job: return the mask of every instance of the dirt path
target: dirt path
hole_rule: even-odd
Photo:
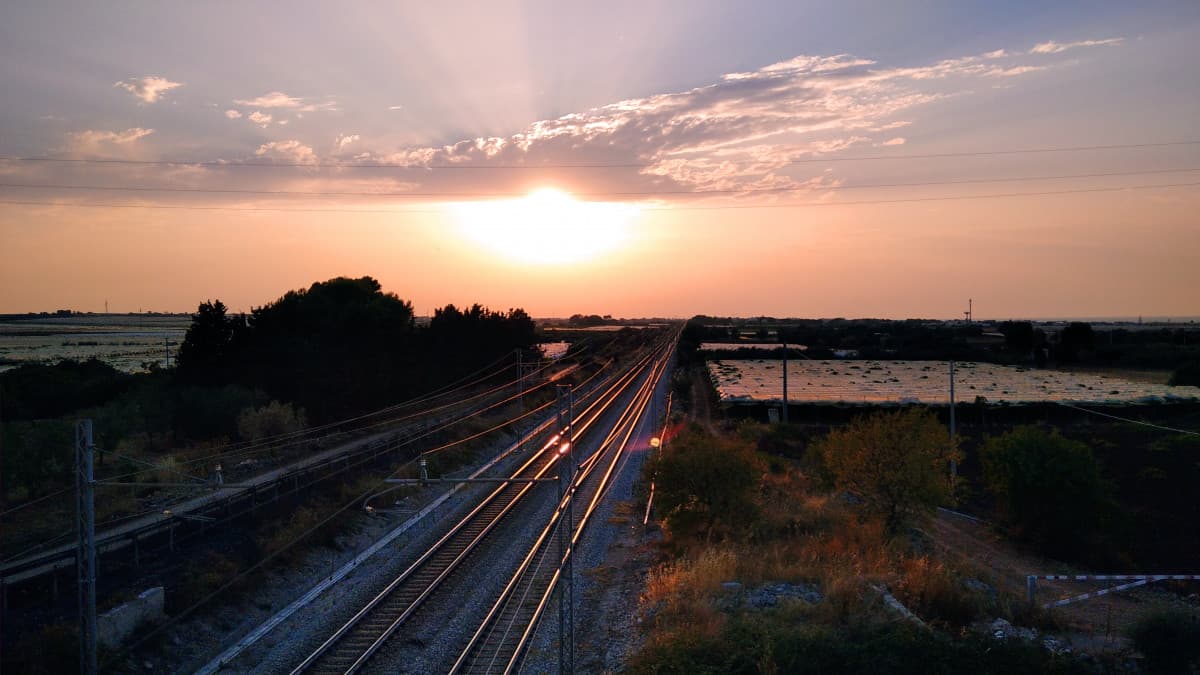
[[[689,374],[691,393],[691,408],[690,412],[692,420],[706,429],[711,433],[716,433],[713,422],[712,399],[712,385],[708,378],[706,370],[699,368],[691,368]]]
[[[940,511],[931,525],[933,538],[948,560],[965,572],[973,574],[1017,601],[1026,599],[1026,575],[1108,573],[1112,570],[1081,570],[1022,551],[990,529],[989,525]],[[1182,598],[1160,586],[1150,586],[1122,591],[1056,608],[1054,612],[1069,628],[1073,642],[1102,641],[1109,649],[1123,645],[1125,630],[1141,616],[1150,611],[1177,608],[1188,605]],[[1119,582],[1055,582],[1038,580],[1036,600],[1039,604],[1075,596],[1113,586]]]

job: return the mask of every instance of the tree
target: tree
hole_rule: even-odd
[[[892,412],[881,412],[858,417],[842,428],[833,430],[817,444],[818,455],[838,488],[861,498],[869,511],[882,516],[889,531],[894,533],[916,516],[952,499],[952,487],[949,477],[949,461],[961,459],[961,455],[946,429],[927,408],[913,408]]]
[[[1168,384],[1172,386],[1200,386],[1200,361],[1192,361],[1179,366],[1173,373],[1170,378]]]
[[[222,381],[222,375],[233,366],[232,359],[235,339],[245,323],[244,317],[227,317],[227,308],[220,300],[201,302],[196,314],[192,315],[192,322],[179,349],[177,360],[178,369],[184,377],[193,381],[212,382]]]
[[[708,541],[718,534],[727,534],[739,528],[744,531],[746,524],[757,516],[753,495],[762,473],[761,465],[749,441],[735,438],[715,437],[694,427],[674,438],[654,461],[652,471],[656,476],[658,506],[673,531],[680,534],[702,535]]]
[[[1005,350],[1013,354],[1022,357],[1028,356],[1034,348],[1034,331],[1033,324],[1028,321],[1006,321],[1001,324],[999,330],[1005,337]]]
[[[1072,322],[1062,330],[1059,336],[1059,360],[1070,362],[1077,361],[1082,351],[1092,349],[1095,341],[1093,329],[1089,323],[1079,322]]]
[[[1001,520],[1015,529],[1017,536],[1051,555],[1060,556],[1078,556],[1082,547],[1089,543],[1110,503],[1109,491],[1091,449],[1083,443],[1065,438],[1057,431],[1035,426],[1023,426],[997,437],[987,439],[981,454],[985,480],[990,490],[997,497]]]

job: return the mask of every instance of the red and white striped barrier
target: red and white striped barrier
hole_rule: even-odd
[[[1042,605],[1043,608],[1057,607],[1123,590],[1145,585],[1151,582],[1169,580],[1200,580],[1200,574],[1165,574],[1161,575],[1027,575],[1027,591],[1029,603],[1034,604],[1036,596],[1037,580],[1058,581],[1124,581],[1129,582],[1112,587],[1067,598]]]

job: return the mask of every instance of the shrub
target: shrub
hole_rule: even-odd
[[[1147,670],[1152,673],[1176,673],[1191,672],[1200,662],[1200,617],[1186,611],[1173,610],[1151,614],[1139,620],[1130,628],[1129,635],[1135,646],[1144,656]]]
[[[1169,379],[1168,384],[1172,386],[1200,386],[1200,361],[1193,361],[1184,364],[1177,368]]]
[[[654,461],[650,469],[656,476],[658,505],[672,531],[677,534],[704,537],[707,541],[717,537],[731,536],[736,532],[747,533],[758,515],[754,494],[763,471],[750,441],[714,436],[693,428],[674,439]]]
[[[265,406],[245,409],[238,415],[237,426],[239,434],[243,439],[254,441],[302,430],[306,425],[304,410],[297,410],[292,404],[272,401]]]
[[[1089,550],[1100,527],[1100,522],[1111,504],[1108,486],[1101,477],[1099,467],[1090,448],[1082,443],[1065,438],[1056,430],[1048,431],[1042,427],[1024,426],[986,441],[981,454],[985,479],[990,490],[996,495],[1002,521],[1015,528],[1018,537],[1051,555],[1062,557],[1078,556],[1080,552]]]
[[[844,428],[832,430],[817,446],[820,458],[839,490],[847,491],[864,500],[868,510],[883,517],[889,532],[895,533],[913,517],[938,505],[952,501],[952,489],[947,468],[951,460],[961,460],[961,455],[946,429],[928,409],[912,409],[859,416]]]

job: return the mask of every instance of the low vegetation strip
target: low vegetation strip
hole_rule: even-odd
[[[630,661],[631,671],[649,673],[762,672],[1101,672],[1128,668],[1129,657],[1187,665],[1194,657],[1186,641],[1153,643],[1138,627],[1158,620],[1159,601],[1120,618],[1117,635],[1095,640],[1095,609],[1080,604],[1049,610],[1028,602],[1023,584],[1030,564],[994,569],[949,539],[937,509],[967,496],[970,509],[988,505],[990,526],[971,521],[971,528],[989,531],[995,547],[1069,553],[1080,559],[1169,562],[1125,535],[1116,507],[1135,496],[1109,483],[1089,445],[1044,427],[1013,427],[971,444],[974,469],[951,489],[947,467],[950,457],[963,459],[944,428],[926,407],[863,413],[826,433],[801,426],[721,423],[715,433],[696,427],[682,430],[646,468],[656,480],[656,510],[663,530],[662,561],[649,575],[640,609],[646,644]],[[1159,473],[1152,468],[1174,456],[1176,441],[1166,438],[1143,460],[1143,479]],[[1152,524],[1160,534],[1185,527],[1159,518]],[[1122,609],[1139,605],[1112,594]],[[1134,574],[1107,578],[1137,580]]]

